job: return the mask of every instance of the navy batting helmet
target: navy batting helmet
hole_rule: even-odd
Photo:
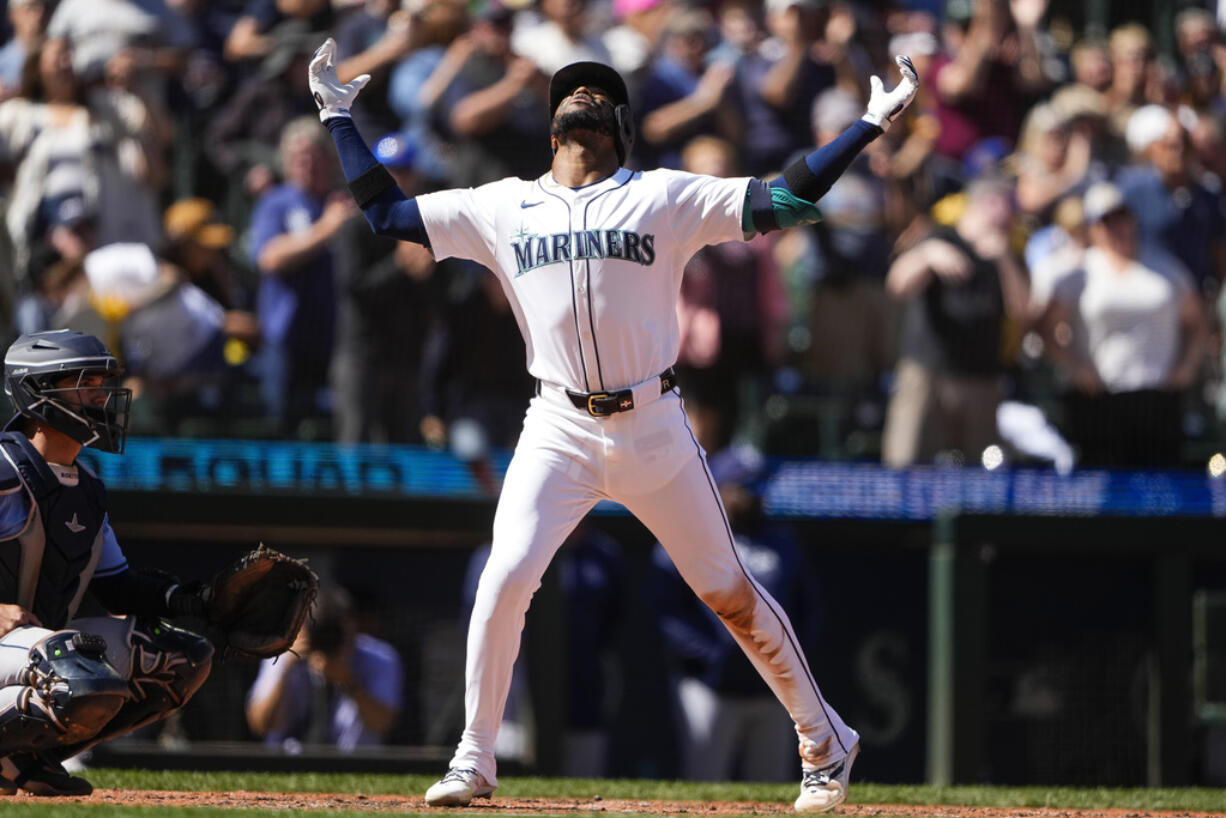
[[[614,141],[620,163],[624,164],[633,144],[635,135],[633,118],[629,104],[629,95],[624,81],[614,69],[604,64],[593,62],[576,62],[559,69],[551,78],[549,92],[551,121],[562,101],[576,89],[582,86],[598,88],[607,94],[614,105],[616,121],[616,130]]]
[[[9,348],[5,357],[4,388],[19,415],[33,419],[61,432],[85,446],[116,453],[123,451],[132,392],[118,384],[124,372],[119,362],[97,338],[70,329],[22,334]],[[102,385],[83,384],[87,376],[102,376]]]

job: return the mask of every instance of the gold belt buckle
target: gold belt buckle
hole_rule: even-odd
[[[600,416],[611,413],[598,412],[594,406],[594,400],[603,399],[609,397],[609,393],[592,393],[588,395],[587,409],[592,416]]]

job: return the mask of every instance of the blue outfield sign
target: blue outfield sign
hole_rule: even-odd
[[[849,518],[923,521],[951,511],[1029,515],[1132,516],[1226,516],[1226,477],[1211,477],[1205,472],[1159,472],[1077,471],[1067,475],[1039,469],[921,468],[899,471],[872,464],[834,463],[809,460],[775,460],[762,488],[767,512],[776,518]],[[87,449],[81,455],[113,491],[404,497],[472,499],[486,496],[466,464],[450,453],[421,446],[184,439],[130,438],[123,456],[100,454]],[[509,461],[509,450],[492,453],[492,471],[501,478]],[[597,510],[614,511],[620,507],[602,502]]]

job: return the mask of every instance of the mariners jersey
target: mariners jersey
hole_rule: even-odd
[[[675,306],[686,261],[704,245],[743,239],[741,219],[749,178],[726,179],[667,170],[632,172],[624,168],[600,181],[574,190],[555,182],[550,172],[535,180],[508,178],[473,189],[447,190],[416,197],[435,258],[458,257],[473,260],[494,270],[509,298],[524,338],[530,375],[544,382],[583,392],[621,389],[651,379],[674,363],[679,353],[680,335]]]
[[[77,464],[77,485],[64,485],[53,469],[22,433],[0,433],[0,494],[6,518],[19,510],[26,515],[16,531],[6,532],[0,544],[0,602],[19,605],[35,614],[45,628],[58,629],[74,614],[103,556],[110,530],[106,513],[106,494],[102,483],[83,465]]]

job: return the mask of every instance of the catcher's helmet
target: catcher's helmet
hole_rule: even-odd
[[[19,415],[33,419],[59,431],[82,444],[105,451],[119,453],[123,451],[132,392],[118,385],[123,370],[119,362],[97,338],[70,329],[22,334],[9,348],[5,357],[4,388]],[[82,385],[86,376],[102,376],[102,385]]]
[[[551,78],[549,92],[551,121],[562,101],[580,86],[599,88],[607,94],[614,105],[616,121],[614,140],[619,162],[624,165],[633,145],[635,134],[633,118],[629,103],[629,96],[624,80],[613,68],[597,62],[576,62],[559,69]]]

